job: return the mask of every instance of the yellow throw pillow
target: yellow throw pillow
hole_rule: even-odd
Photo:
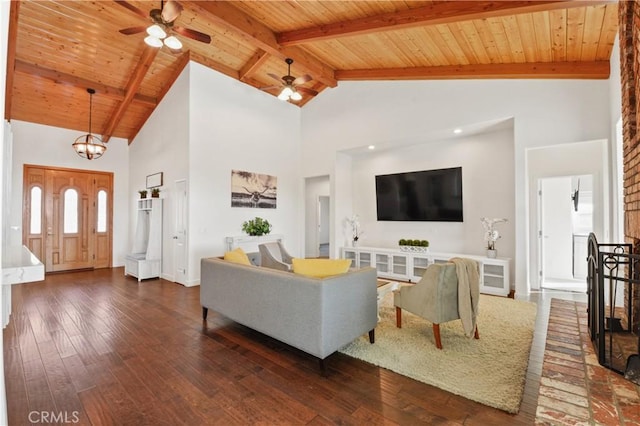
[[[299,274],[312,277],[323,278],[329,276],[346,273],[351,265],[351,260],[347,259],[311,259],[295,258],[292,260],[293,266],[293,272]]]
[[[224,256],[224,260],[229,261],[235,263],[247,265],[252,265],[247,255],[242,249],[238,247],[232,251],[225,252]]]

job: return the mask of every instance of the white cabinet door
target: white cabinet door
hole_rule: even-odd
[[[487,260],[481,262],[481,293],[492,294],[496,295],[507,296],[510,290],[509,281],[509,269],[508,262],[500,260]]]
[[[412,258],[411,267],[409,277],[410,282],[418,282],[422,277],[428,266],[433,263],[433,259],[428,256],[422,255],[413,255]]]
[[[378,276],[384,277],[388,277],[390,273],[390,255],[383,253],[374,253],[373,256],[375,256],[375,265],[377,272]]]
[[[392,270],[393,276],[399,279],[407,279],[409,274],[409,261],[408,263],[409,256],[402,254],[394,254],[391,256],[392,262]]]
[[[373,262],[373,253],[371,252],[362,251],[358,251],[357,255],[358,257],[358,268],[372,267],[374,266],[372,262]]]

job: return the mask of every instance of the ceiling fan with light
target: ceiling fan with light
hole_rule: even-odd
[[[183,8],[176,0],[161,0],[161,9],[151,9],[148,15],[144,12],[126,1],[122,0],[113,0],[117,3],[129,10],[146,19],[150,17],[152,22],[151,26],[139,26],[121,29],[119,32],[126,35],[138,34],[146,31],[148,35],[144,38],[144,42],[153,47],[161,47],[165,45],[172,50],[177,51],[182,48],[182,44],[178,38],[170,33],[173,32],[200,42],[207,43],[211,43],[211,36],[198,31],[174,25],[175,21],[181,14]]]
[[[288,70],[287,75],[280,77],[268,72],[269,76],[280,82],[281,80],[281,85],[273,86],[261,87],[260,90],[269,90],[282,87],[282,90],[278,96],[278,98],[285,101],[289,100],[298,101],[302,99],[302,94],[306,94],[312,96],[316,96],[319,92],[311,89],[299,86],[307,82],[312,80],[312,77],[307,74],[296,78],[291,75],[291,64],[293,63],[293,59],[287,57],[285,61],[288,65]]]

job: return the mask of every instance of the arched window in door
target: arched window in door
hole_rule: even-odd
[[[98,191],[97,204],[97,223],[96,228],[97,232],[107,232],[107,191],[103,190]]]
[[[39,186],[35,186],[31,188],[30,201],[30,221],[29,234],[40,234],[42,231],[42,190]]]
[[[78,233],[78,192],[74,189],[69,188],[64,191],[63,220],[63,231],[65,234]]]

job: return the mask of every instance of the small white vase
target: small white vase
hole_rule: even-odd
[[[496,258],[497,256],[497,250],[493,249],[487,249],[486,254],[487,257],[490,258]]]

